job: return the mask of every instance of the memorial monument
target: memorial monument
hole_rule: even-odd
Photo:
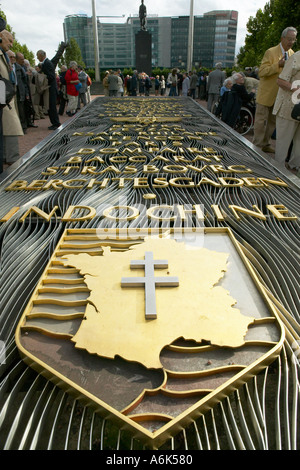
[[[152,37],[146,27],[147,10],[143,0],[141,0],[141,4],[139,8],[140,27],[140,31],[136,34],[135,39],[136,61],[136,68],[140,74],[140,72],[144,72],[151,77],[152,65]]]
[[[300,371],[299,244],[299,182],[297,177],[281,169],[259,153],[247,142],[190,98],[131,97],[121,98],[98,97],[0,177],[0,288],[0,450],[113,450],[114,454],[98,453],[98,460],[122,458],[116,451],[158,449],[169,451],[216,450],[295,450],[300,448],[298,425],[300,414],[298,395]],[[188,463],[191,453],[184,453],[180,464]],[[193,463],[201,456],[193,452]],[[151,452],[153,458],[164,454]]]

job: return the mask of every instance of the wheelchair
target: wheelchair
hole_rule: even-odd
[[[254,127],[255,113],[256,106],[254,99],[241,107],[235,124],[232,128],[241,135],[245,135]],[[222,120],[222,115],[221,111],[220,100],[214,104],[213,113],[215,116]]]
[[[240,112],[238,118],[234,127],[234,130],[240,134],[243,135],[247,134],[253,128],[255,116],[255,104],[254,100],[241,107]]]

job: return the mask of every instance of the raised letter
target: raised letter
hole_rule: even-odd
[[[273,213],[273,214],[277,219],[281,221],[288,220],[296,220],[297,218],[297,216],[286,216],[282,214],[288,214],[288,210],[284,205],[280,204],[276,204],[278,205],[268,205],[266,206],[269,211]]]
[[[64,215],[62,219],[61,218],[62,222],[77,221],[82,221],[94,218],[96,215],[96,210],[93,208],[89,206],[81,206],[77,205],[79,206],[70,206],[67,211]],[[88,210],[89,212],[90,213],[85,216],[77,217],[72,217],[72,213],[76,210],[78,210],[79,209]]]

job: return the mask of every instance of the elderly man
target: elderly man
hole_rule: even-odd
[[[56,78],[55,71],[55,67],[51,60],[46,57],[46,52],[40,49],[37,53],[37,58],[41,65],[41,69],[43,73],[47,76],[49,89],[49,108],[48,112],[51,125],[48,129],[51,130],[56,130],[60,125],[57,109],[56,104],[57,106],[57,98],[58,94]]]
[[[20,158],[18,136],[22,136],[23,132],[16,106],[16,102],[15,98],[10,103],[10,107],[6,106],[3,109],[2,121],[3,131],[3,161],[9,164],[13,163]],[[8,80],[10,79],[10,75],[11,69],[7,55],[7,53],[12,47],[14,40],[13,36],[8,30],[2,30],[0,34],[1,41],[0,46],[0,73],[2,77]]]
[[[118,73],[113,71],[111,71],[109,77],[108,75],[108,80],[109,96],[112,97],[116,97],[118,93],[119,88]]]
[[[275,117],[273,114],[273,107],[278,90],[277,78],[282,71],[286,61],[294,52],[291,48],[296,40],[297,34],[297,30],[292,27],[288,27],[282,32],[280,44],[267,50],[264,55],[259,70],[259,75],[260,79],[256,99],[256,109],[254,129],[254,137],[253,144],[260,148],[265,152],[275,153],[270,144],[270,140],[275,128]]]
[[[286,165],[289,170],[296,173],[300,170],[300,122],[290,116],[295,103],[299,101],[300,89],[300,51],[298,51],[288,60],[277,81],[279,86],[279,89],[275,103],[273,112],[276,117],[276,146],[275,159],[278,163],[285,164],[291,143],[293,143],[289,160]]]
[[[222,63],[217,63],[215,67],[216,67],[214,71],[210,72],[208,76],[207,87],[208,96],[207,107],[208,111],[212,112],[214,108],[215,103],[217,103],[219,99],[220,94],[220,90],[226,78],[226,74],[222,69]]]

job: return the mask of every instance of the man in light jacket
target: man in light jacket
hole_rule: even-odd
[[[270,146],[270,140],[275,128],[276,120],[273,114],[273,108],[278,91],[278,87],[277,80],[279,75],[282,71],[286,61],[294,52],[291,48],[296,40],[297,30],[292,27],[288,27],[282,32],[280,44],[267,50],[264,55],[259,70],[259,84],[256,99],[256,107],[254,129],[254,135],[253,144],[260,148],[265,152],[274,153],[274,149]]]
[[[3,163],[12,164],[20,158],[18,136],[24,135],[17,110],[16,104],[16,100],[15,96],[10,103],[10,107],[6,106],[3,109],[2,117],[3,137]],[[14,41],[13,35],[8,30],[4,30],[0,32],[1,43],[0,44],[0,73],[2,77],[8,80],[10,79],[10,74],[11,70],[6,52],[11,49]]]

